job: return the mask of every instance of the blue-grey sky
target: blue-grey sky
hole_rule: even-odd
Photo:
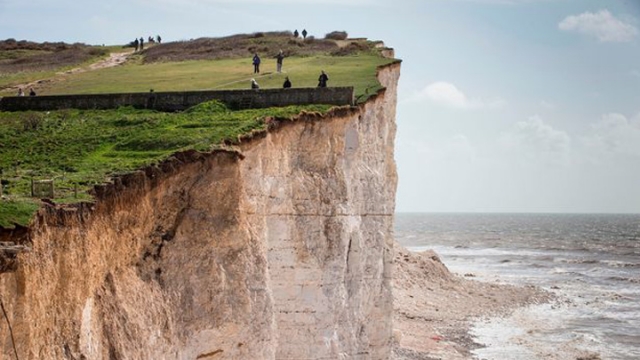
[[[55,0],[0,0],[0,38],[114,44],[126,43],[136,37],[160,34],[167,41],[261,31],[305,29],[318,38],[333,30],[346,30],[351,36],[382,40],[396,50],[396,55],[403,60],[397,119],[396,157],[399,176],[397,211],[515,212],[640,212],[640,0],[221,0]]]

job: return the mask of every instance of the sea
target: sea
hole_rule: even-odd
[[[554,300],[547,303],[520,308],[508,316],[475,320],[471,330],[476,342],[485,346],[473,351],[475,359],[507,360],[562,359],[574,360],[589,352],[589,359],[640,359],[640,214],[532,214],[398,213],[395,219],[395,237],[398,242],[413,251],[435,250],[449,269],[456,274],[474,274],[476,280],[521,285],[535,285],[554,294]]]

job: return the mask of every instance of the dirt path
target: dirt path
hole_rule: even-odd
[[[105,59],[100,60],[85,67],[80,67],[61,72],[56,73],[56,75],[74,74],[97,70],[117,66],[123,64],[134,51],[126,51],[128,52],[111,53],[109,57]]]
[[[53,78],[41,79],[26,83],[9,86],[4,89],[14,90],[17,92],[18,88],[27,89],[34,87],[40,87],[45,84],[49,84],[57,81],[62,77],[68,75],[82,73],[116,66],[124,64],[133,53],[133,50],[129,50],[124,52],[111,53],[108,57],[91,64],[61,72],[57,72]]]

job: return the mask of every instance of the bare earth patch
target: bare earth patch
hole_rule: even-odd
[[[74,74],[97,70],[116,66],[124,64],[133,53],[130,49],[129,51],[116,53],[111,53],[109,57],[83,67],[79,67],[56,73],[56,76],[52,78],[36,80],[28,83],[19,84],[11,86],[8,89],[16,91],[20,88],[24,89],[28,89],[32,87],[37,87],[44,84],[58,81],[59,80],[66,75]]]
[[[120,65],[125,63],[128,58],[133,52],[132,50],[125,52],[111,53],[109,57],[101,60],[97,62],[93,63],[86,67],[80,67],[69,70],[62,72],[57,73],[57,75],[72,74],[80,73],[112,67]]]

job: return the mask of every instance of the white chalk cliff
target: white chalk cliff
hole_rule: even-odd
[[[154,168],[127,175],[97,190],[96,203],[72,209],[45,209],[40,212],[30,231],[31,251],[18,254],[17,271],[0,273],[0,297],[6,310],[20,359],[389,359],[392,345],[392,315],[391,272],[393,257],[393,219],[397,178],[394,157],[396,87],[401,65],[396,62],[380,68],[377,77],[385,88],[360,106],[333,109],[328,115],[302,114],[292,120],[272,120],[269,132],[241,142],[237,152],[182,153]],[[0,359],[15,359],[11,336],[4,318],[0,318]]]

